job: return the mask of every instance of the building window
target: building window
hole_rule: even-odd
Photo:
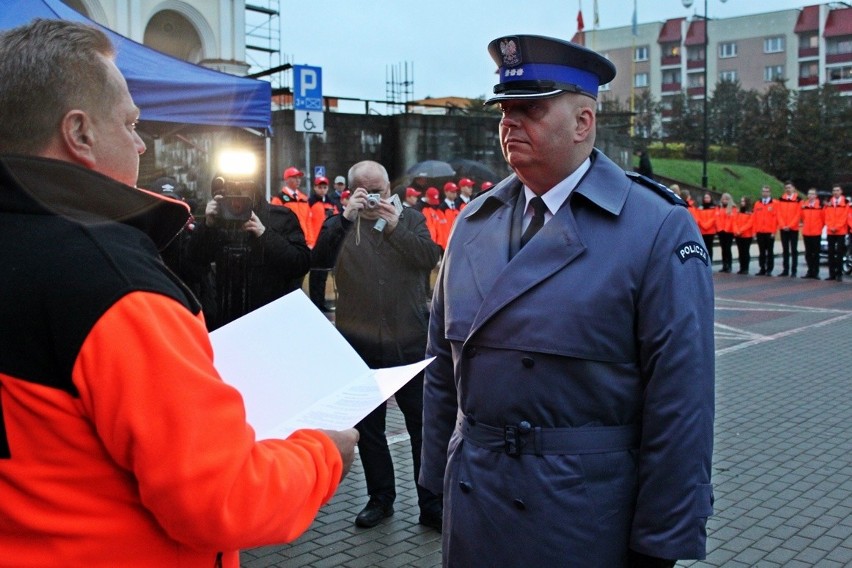
[[[663,57],[678,57],[680,54],[680,45],[676,43],[667,43],[661,45]]]
[[[719,72],[719,81],[736,82],[738,79],[738,74],[736,70],[728,70]]]
[[[649,50],[648,46],[640,46],[635,48],[634,53],[634,61],[647,61],[649,58]]]
[[[774,65],[772,66],[768,66],[764,68],[764,81],[768,82],[778,80],[784,78],[784,65]]]
[[[799,78],[807,78],[818,77],[819,73],[819,68],[817,62],[806,62],[800,64]]]
[[[737,56],[737,44],[734,42],[728,42],[724,43],[719,43],[719,58],[731,58]]]
[[[692,73],[687,75],[687,86],[689,89],[696,88],[704,86],[704,73]]]
[[[819,48],[819,35],[816,33],[803,33],[799,35],[799,42],[800,48]]]
[[[611,83],[607,83],[599,86],[598,89],[600,91],[610,91],[611,89]]]
[[[649,83],[649,73],[636,73],[634,77],[634,87],[640,88],[641,87],[648,87]]]
[[[703,45],[699,45],[697,46],[693,46],[687,47],[687,61],[705,61],[705,50]]]
[[[837,38],[831,38],[826,41],[826,52],[830,55],[847,54],[852,53],[852,36],[845,36]]]
[[[828,82],[833,83],[843,83],[852,81],[852,66],[845,66],[827,68]]]
[[[662,74],[662,84],[677,84],[681,83],[681,71],[678,69],[670,69],[668,70],[664,70]]]
[[[764,53],[776,53],[784,51],[784,38],[781,36],[764,38]]]

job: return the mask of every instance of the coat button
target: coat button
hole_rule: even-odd
[[[470,484],[468,482],[464,481],[460,481],[459,484],[461,491],[466,494],[470,492],[472,488]]]
[[[521,510],[525,510],[526,507],[524,502],[521,499],[517,498],[513,500],[513,503],[516,509]]]
[[[531,424],[527,421],[521,421],[518,425],[518,432],[523,435],[529,434],[532,430],[532,428]]]
[[[529,357],[523,357],[522,359],[522,363],[525,368],[531,368],[533,367],[535,363],[533,358]]]

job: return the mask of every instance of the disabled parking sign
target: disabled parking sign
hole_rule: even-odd
[[[302,65],[294,65],[293,69],[294,73],[294,89],[295,131],[300,132],[311,132],[320,133],[324,132],[324,109],[322,91],[322,72],[321,67]]]

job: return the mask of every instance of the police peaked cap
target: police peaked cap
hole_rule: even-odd
[[[550,97],[566,92],[580,93],[596,99],[599,86],[612,81],[616,74],[615,66],[606,58],[596,52],[574,43],[554,38],[532,35],[517,35],[502,37],[491,41],[488,46],[489,53],[499,68],[500,82],[493,88],[495,95],[484,103],[490,105],[504,100],[531,99]]]

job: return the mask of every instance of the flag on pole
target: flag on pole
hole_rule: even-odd
[[[638,34],[638,28],[637,5],[637,0],[634,0],[634,9],[632,17],[632,34],[637,37]]]
[[[594,0],[593,9],[593,26],[596,30],[600,25],[598,5],[598,0]]]
[[[584,22],[583,17],[581,9],[579,12],[578,10],[577,21],[577,31],[578,33],[583,31],[584,29]]]

